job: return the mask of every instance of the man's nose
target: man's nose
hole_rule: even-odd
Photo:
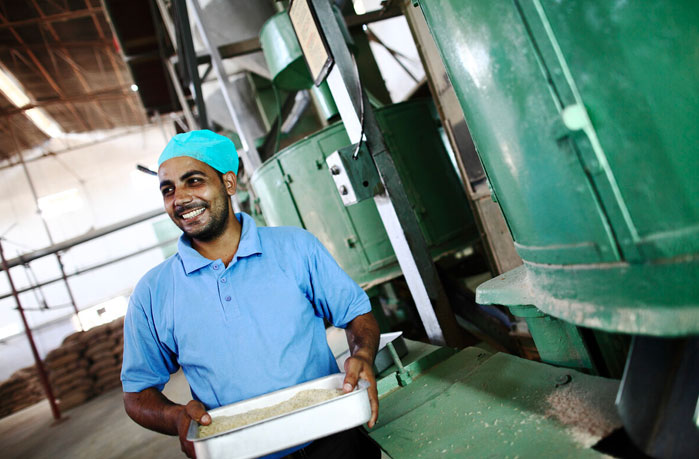
[[[192,197],[190,193],[185,189],[180,188],[176,188],[174,194],[174,200],[173,205],[177,206],[186,204],[192,201]]]

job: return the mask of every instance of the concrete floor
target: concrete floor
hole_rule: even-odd
[[[150,458],[159,459],[185,457],[181,452],[177,438],[159,434],[143,428],[132,421],[126,414],[123,408],[121,389],[115,389],[65,413],[62,421],[54,423],[48,402],[44,401],[40,403],[0,420],[0,457],[6,458],[39,459],[55,459],[59,458],[84,459]],[[164,391],[170,399],[180,402],[190,399],[188,386],[182,373],[175,374]]]

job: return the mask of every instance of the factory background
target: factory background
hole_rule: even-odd
[[[377,362],[383,417],[371,435],[389,457],[525,457],[542,456],[689,457],[699,448],[698,265],[699,184],[699,8],[691,2],[650,2],[642,6],[620,2],[413,0],[259,0],[36,0],[0,3],[0,235],[4,260],[0,284],[0,392],[8,401],[1,408],[0,434],[13,442],[13,454],[40,458],[59,453],[68,446],[72,419],[121,405],[117,376],[120,324],[132,289],[142,274],[174,253],[179,231],[164,212],[154,172],[160,151],[174,134],[205,127],[230,136],[240,151],[242,167],[234,208],[250,213],[259,225],[304,227],[318,237],[347,272],[367,291],[386,342],[401,333]],[[95,439],[130,430],[136,457],[172,457],[163,438],[148,436],[122,413],[95,427]],[[24,413],[42,422],[52,445],[25,449],[9,422]],[[314,28],[299,30],[301,5],[312,5]],[[341,334],[329,327],[329,341],[339,361],[344,353]],[[82,378],[76,383],[60,367],[78,362]],[[96,440],[84,453],[107,451],[110,440]],[[188,395],[182,376],[168,390]],[[305,45],[314,39],[321,45],[309,58]],[[108,457],[135,455],[128,445]],[[47,397],[41,372],[53,390]],[[52,417],[69,419],[52,427]]]

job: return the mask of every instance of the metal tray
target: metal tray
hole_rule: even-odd
[[[357,388],[352,392],[315,405],[204,438],[198,438],[198,423],[191,421],[186,439],[194,442],[195,451],[198,459],[245,458],[254,458],[298,445],[364,424],[370,420],[371,410],[368,394],[369,383],[361,379]],[[345,374],[339,373],[208,411],[212,418],[219,416],[229,416],[264,407],[271,406],[289,399],[299,391],[309,389],[340,389],[344,380]]]

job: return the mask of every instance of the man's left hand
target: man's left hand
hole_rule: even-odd
[[[346,376],[343,383],[343,392],[348,393],[354,390],[357,385],[359,378],[369,381],[370,385],[368,392],[372,414],[367,426],[372,429],[378,418],[378,409],[379,405],[377,388],[374,374],[372,361],[358,353],[346,359],[344,366]]]

